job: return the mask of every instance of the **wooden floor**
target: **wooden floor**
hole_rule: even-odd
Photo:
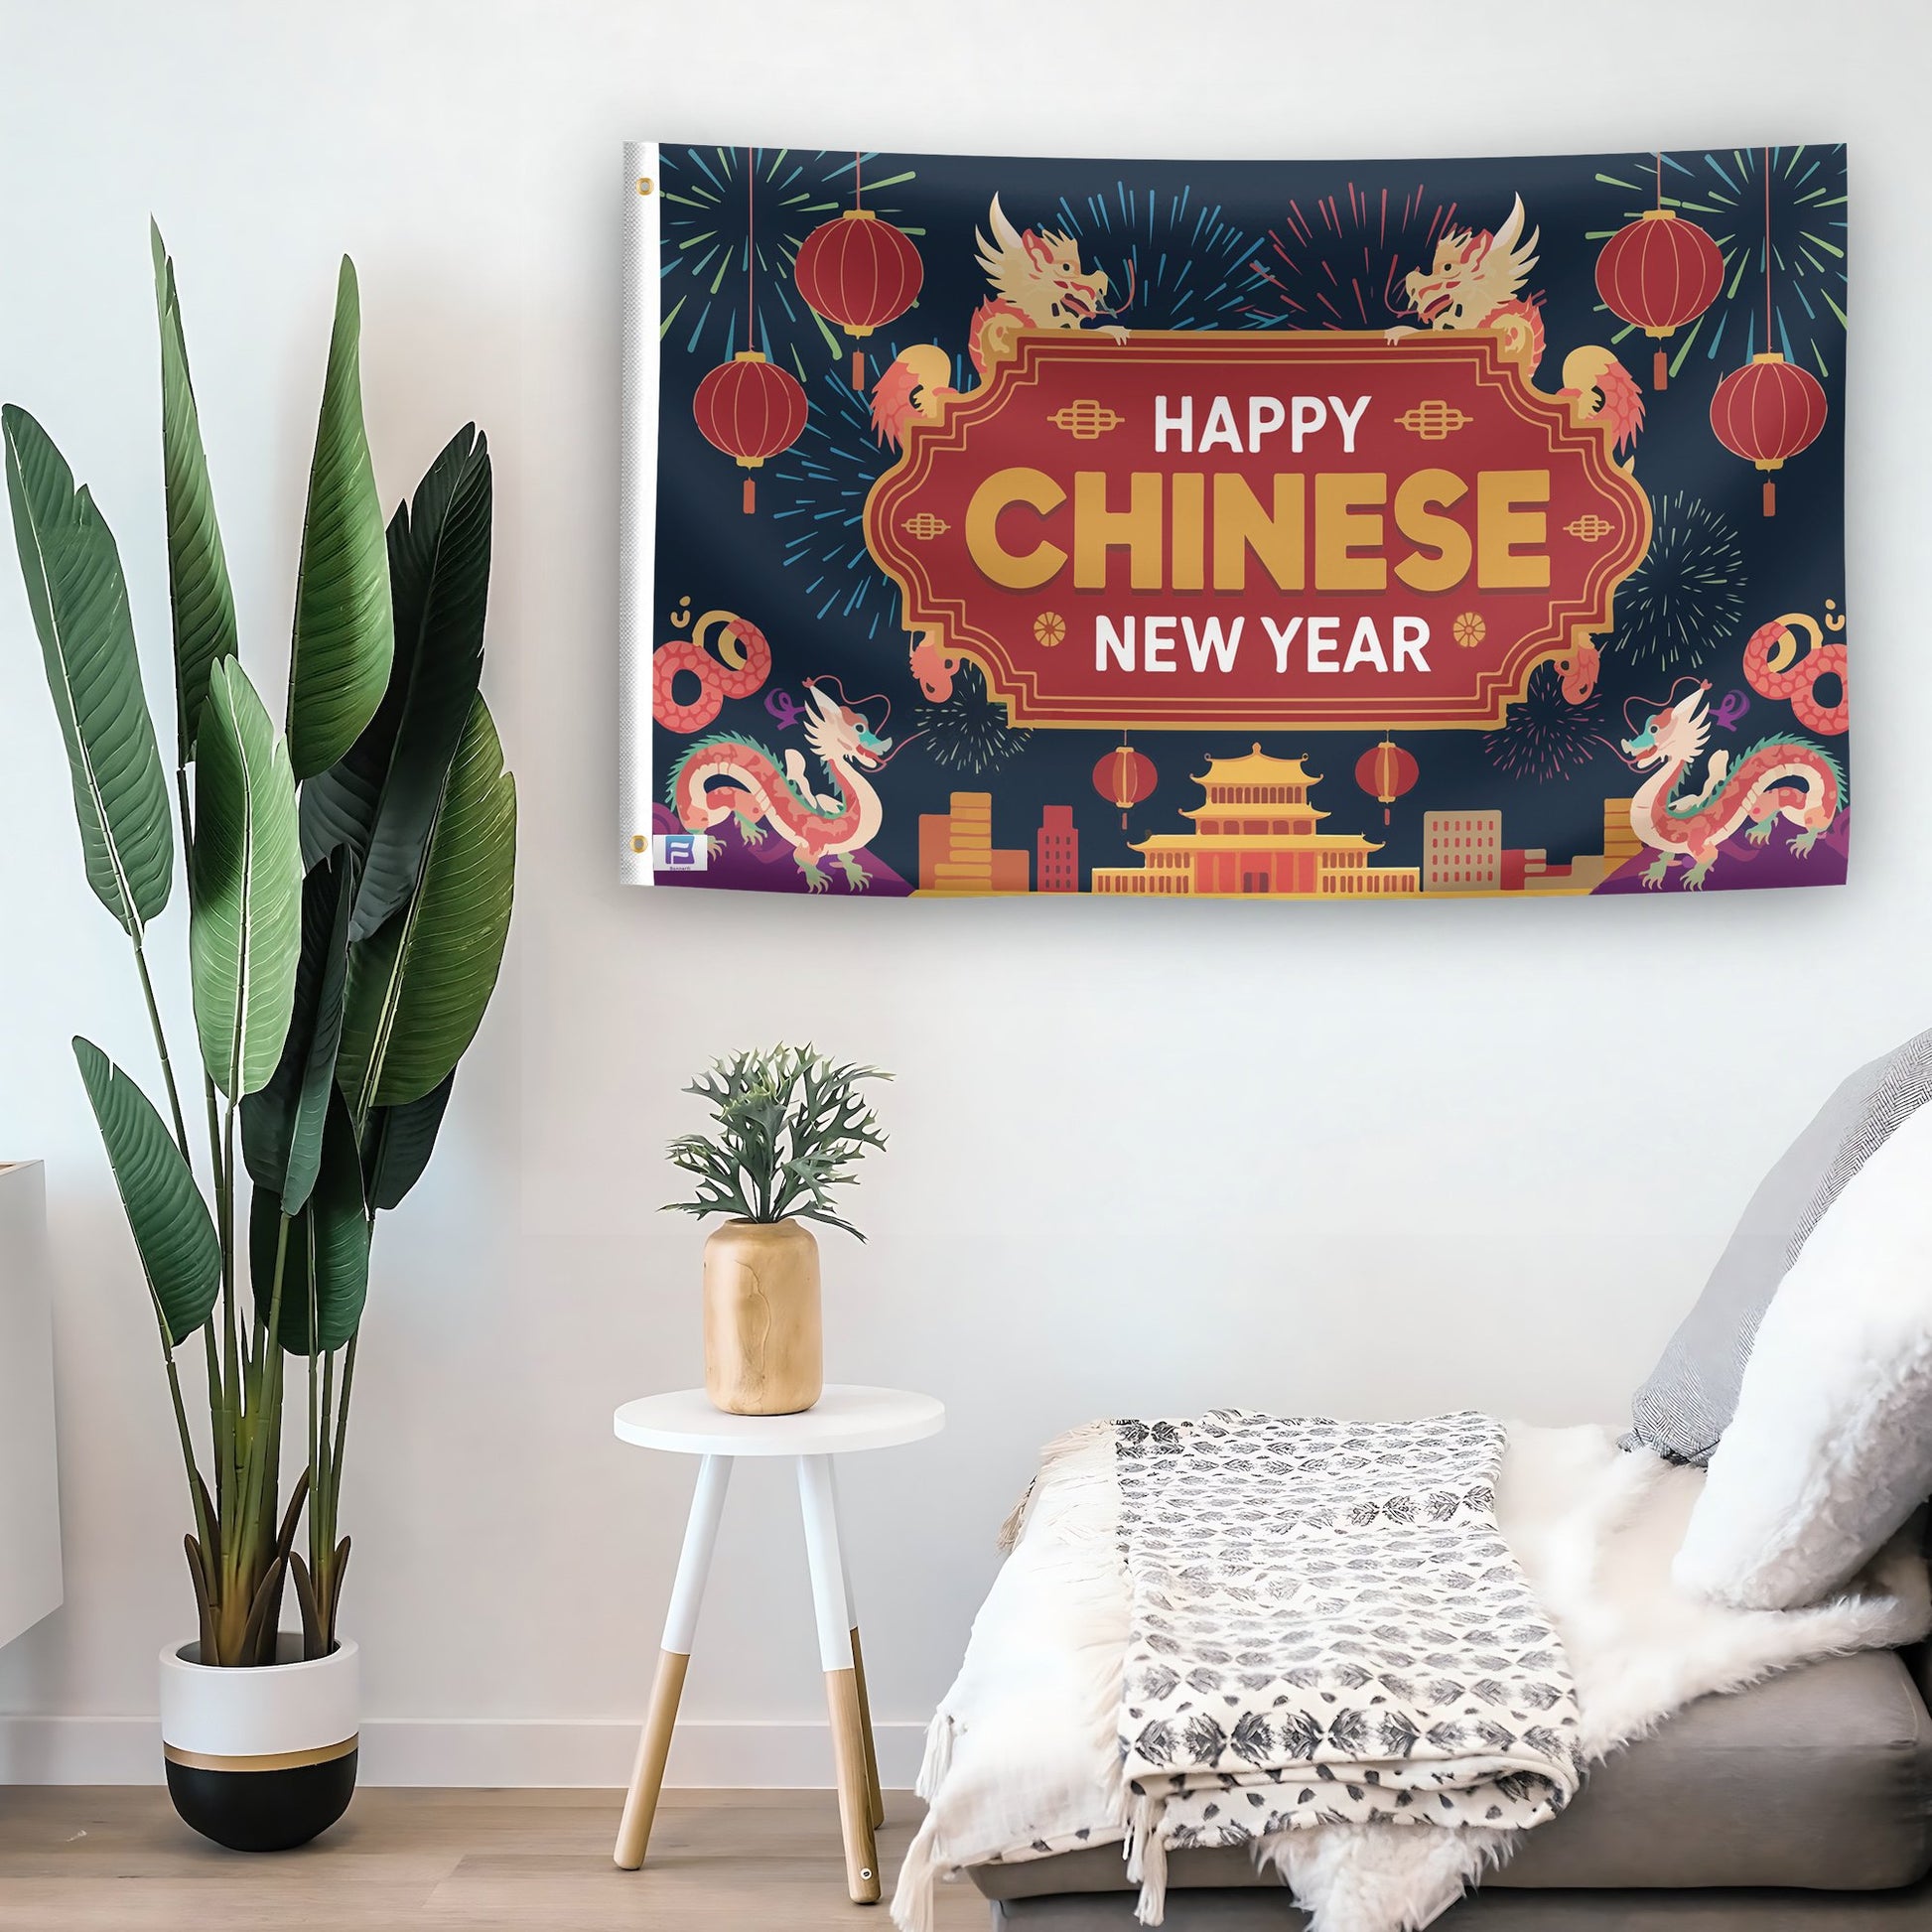
[[[227,1854],[198,1838],[176,1821],[164,1789],[0,1786],[0,1928],[10,1932],[375,1932],[429,1927],[438,1932],[892,1932],[886,1906],[858,1907],[847,1901],[835,1800],[831,1792],[666,1792],[643,1870],[621,1872],[610,1861],[621,1792],[362,1789],[340,1824],[307,1849],[262,1858]],[[889,1793],[880,1847],[888,1897],[920,1806],[907,1793]],[[939,1886],[938,1932],[986,1932],[988,1909],[968,1884]]]

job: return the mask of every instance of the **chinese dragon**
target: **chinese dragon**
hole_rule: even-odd
[[[1707,712],[1708,682],[1701,681],[1686,695],[1653,714],[1635,736],[1622,742],[1622,749],[1637,769],[1651,773],[1630,801],[1630,821],[1636,836],[1659,855],[1641,874],[1645,889],[1660,889],[1682,855],[1692,862],[1680,883],[1685,890],[1702,890],[1722,845],[1742,827],[1748,840],[1760,844],[1770,838],[1780,817],[1799,828],[1789,847],[1795,856],[1806,857],[1837,816],[1843,803],[1844,773],[1831,755],[1797,737],[1774,736],[1745,751],[1733,764],[1728,751],[1713,753],[1703,787],[1673,795],[1685,771],[1704,752],[1712,724]]]
[[[857,857],[879,833],[884,815],[879,795],[864,774],[885,764],[894,741],[875,732],[864,712],[848,704],[822,680],[805,680],[804,734],[832,788],[821,792],[813,782],[804,754],[792,747],[780,757],[744,734],[721,733],[697,740],[676,759],[669,776],[666,795],[684,828],[707,832],[733,818],[747,845],[759,844],[773,830],[789,845],[808,892],[825,892],[829,883],[820,861],[834,860],[852,892],[867,891],[871,880]]]

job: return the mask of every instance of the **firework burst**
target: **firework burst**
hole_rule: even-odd
[[[872,425],[870,396],[852,388],[842,361],[807,382],[811,406],[800,438],[771,469],[772,519],[782,538],[784,565],[803,574],[804,595],[817,619],[835,618],[863,624],[869,640],[897,623],[897,593],[866,549],[863,522],[865,501],[873,485],[897,458],[897,452],[881,445]],[[878,369],[892,363],[899,345],[890,341],[869,351],[869,361]],[[963,356],[955,358],[954,381],[962,389],[972,386],[973,375]]]
[[[1844,146],[1771,148],[1768,153],[1771,318],[1769,343],[1765,338],[1767,154],[1763,149],[1718,151],[1683,159],[1666,152],[1662,158],[1662,203],[1703,224],[1718,245],[1725,264],[1724,282],[1715,304],[1687,330],[1672,353],[1671,372],[1676,374],[1701,339],[1705,358],[1727,368],[1742,365],[1767,346],[1827,377],[1842,348],[1847,322],[1847,178]],[[1657,199],[1657,160],[1649,156],[1635,159],[1626,174],[1599,174],[1598,180],[1637,198],[1623,218],[1636,220]],[[1611,229],[1587,237],[1604,240]]]
[[[1601,698],[1593,697],[1582,704],[1571,704],[1563,694],[1562,675],[1554,663],[1544,662],[1533,668],[1522,700],[1508,708],[1503,726],[1484,735],[1483,749],[1493,766],[1506,774],[1543,783],[1564,777],[1593,760],[1607,745],[1602,729]]]
[[[1669,672],[1704,662],[1714,647],[1726,641],[1742,614],[1745,577],[1744,558],[1734,526],[1723,515],[1680,489],[1656,505],[1650,546],[1642,562],[1616,593],[1614,646],[1633,663]]]
[[[663,209],[662,341],[722,362],[746,347],[757,348],[809,383],[814,368],[800,351],[821,341],[837,359],[848,352],[827,324],[803,301],[792,278],[797,252],[807,233],[851,205],[855,170],[862,174],[867,206],[889,220],[897,211],[875,197],[915,178],[911,170],[873,178],[874,153],[665,146],[659,150]],[[747,277],[752,271],[752,314],[747,313]],[[905,234],[921,236],[923,228],[904,227]]]
[[[1265,241],[1228,221],[1220,206],[1196,199],[1188,186],[1176,192],[1133,188],[1119,181],[1112,191],[1091,195],[1079,206],[1063,198],[1048,221],[1082,242],[1084,255],[1108,274],[1110,300],[1122,304],[1121,321],[1135,329],[1250,328],[1260,326],[1251,313],[1252,260]]]
[[[1033,733],[1010,726],[1007,709],[991,697],[983,671],[971,661],[962,663],[954,677],[952,694],[943,704],[919,703],[914,710],[914,727],[932,760],[945,768],[977,775],[994,769],[1024,750]]]
[[[1255,256],[1249,291],[1251,326],[1302,329],[1383,329],[1413,317],[1403,284],[1407,274],[1432,260],[1439,236],[1453,223],[1455,205],[1432,201],[1420,184],[1408,191],[1362,189],[1351,183],[1343,195],[1323,198],[1307,208],[1292,201],[1288,215],[1263,238],[1265,244]]]

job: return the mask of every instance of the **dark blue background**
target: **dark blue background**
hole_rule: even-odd
[[[1542,293],[1547,344],[1536,385],[1555,391],[1566,351],[1585,343],[1612,345],[1645,393],[1635,472],[1658,512],[1680,493],[1726,520],[1743,557],[1736,616],[1665,669],[1635,636],[1606,635],[1597,700],[1581,719],[1556,695],[1554,670],[1539,670],[1531,702],[1579,756],[1558,777],[1507,770],[1483,732],[1399,733],[1421,769],[1388,828],[1352,773],[1373,733],[1264,732],[1265,750],[1310,759],[1329,829],[1384,839],[1383,864],[1419,864],[1424,809],[1500,806],[1506,846],[1546,847],[1554,861],[1602,849],[1602,803],[1638,782],[1608,744],[1685,675],[1710,678],[1714,706],[1737,686],[1743,640],[1770,617],[1843,605],[1844,332],[1845,149],[1772,150],[1774,345],[1824,381],[1830,413],[1820,440],[1777,474],[1777,517],[1760,515],[1761,474],[1718,444],[1707,413],[1717,383],[1763,345],[1763,152],[1671,155],[1662,192],[1725,247],[1727,282],[1663,394],[1650,389],[1652,343],[1603,311],[1592,278],[1602,239],[1655,201],[1653,155],[1341,164],[1151,163],[865,155],[866,204],[912,235],[925,267],[919,303],[867,343],[869,383],[906,344],[935,341],[953,354],[961,388],[976,380],[964,355],[970,317],[988,292],[974,242],[995,192],[1016,226],[1078,227],[1083,261],[1106,269],[1119,298],[1133,260],[1138,294],[1120,320],[1129,327],[1387,326],[1402,321],[1400,276],[1433,254],[1427,216],[1452,204],[1455,226],[1497,227],[1519,192],[1541,240],[1527,289]],[[849,339],[830,344],[791,283],[789,263],[801,236],[851,203],[854,156],[793,151],[662,149],[664,278],[655,622],[662,638],[677,601],[738,612],[765,629],[775,656],[767,691],[725,707],[717,724],[779,750],[802,741],[772,718],[764,697],[831,673],[852,698],[890,698],[889,733],[903,738],[921,722],[895,592],[865,556],[859,521],[865,492],[893,459],[875,444],[849,380]],[[985,772],[943,764],[940,735],[913,741],[877,778],[887,814],[874,854],[915,883],[917,813],[942,810],[955,788],[993,792],[995,845],[1031,847],[1045,803],[1073,806],[1083,866],[1136,864],[1129,841],[1182,828],[1208,755],[1244,751],[1254,736],[1136,730],[1160,782],[1128,822],[1092,789],[1091,770],[1117,734],[1043,730]],[[704,373],[746,345],[747,168],[755,235],[754,344],[805,381],[812,419],[799,444],[759,471],[759,513],[741,513],[742,471],[701,438],[690,401]],[[1754,696],[1735,735],[1714,732],[1713,750],[1794,730],[1790,707]],[[658,728],[654,764],[661,778],[688,740]]]

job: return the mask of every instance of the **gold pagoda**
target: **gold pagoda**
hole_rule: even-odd
[[[1142,868],[1093,869],[1092,893],[1199,897],[1273,896],[1298,898],[1410,896],[1420,893],[1420,868],[1371,867],[1369,857],[1383,847],[1359,835],[1328,834],[1317,828],[1329,814],[1310,804],[1309,793],[1319,777],[1306,771],[1304,759],[1282,759],[1264,754],[1257,742],[1248,756],[1208,759],[1208,771],[1192,780],[1204,789],[1204,802],[1181,814],[1194,822],[1190,832],[1155,835],[1132,846],[1143,858]]]

